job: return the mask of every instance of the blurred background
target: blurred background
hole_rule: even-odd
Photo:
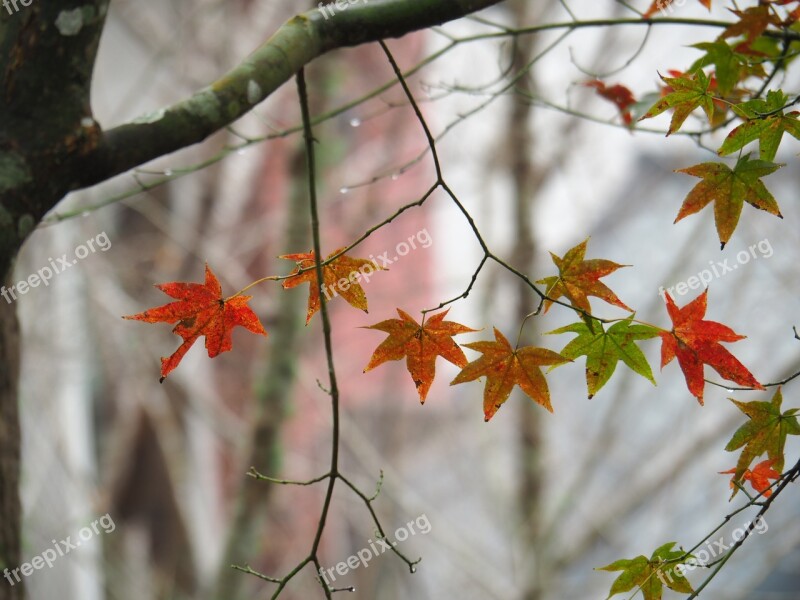
[[[250,465],[271,476],[303,481],[327,472],[330,459],[330,408],[320,316],[305,326],[307,285],[285,292],[273,281],[254,287],[251,304],[269,332],[267,339],[236,330],[233,350],[211,361],[198,343],[164,384],[158,385],[159,361],[181,343],[167,325],[147,326],[119,318],[169,301],[153,283],[201,280],[207,262],[229,295],[264,275],[287,274],[295,264],[276,257],[312,248],[296,88],[289,83],[244,119],[203,143],[65,200],[51,220],[30,238],[16,267],[20,279],[105,233],[109,244],[17,301],[25,337],[22,390],[26,558],[40,553],[106,514],[115,524],[27,580],[31,599],[230,599],[270,597],[276,586],[228,568],[234,562],[280,578],[308,554],[326,486],[288,487],[246,478]],[[658,372],[659,340],[642,342],[659,386],[620,366],[608,385],[588,401],[582,358],[548,375],[554,414],[542,410],[517,390],[489,423],[483,423],[481,383],[447,386],[459,369],[441,359],[425,406],[421,406],[403,360],[361,374],[384,334],[360,327],[435,306],[463,292],[483,255],[467,223],[450,199],[440,192],[370,237],[350,254],[397,258],[366,285],[369,315],[336,298],[330,305],[336,366],[342,392],[341,471],[368,494],[385,477],[375,509],[389,534],[417,525],[397,549],[420,562],[416,573],[387,552],[330,583],[355,587],[354,599],[603,599],[617,574],[592,570],[623,557],[631,558],[671,541],[687,548],[702,540],[742,499],[729,503],[728,477],[716,473],[733,467],[737,456],[722,449],[745,417],[726,398],[767,401],[773,392],[734,394],[707,384],[704,408],[689,394],[676,362]],[[535,280],[555,273],[548,251],[560,255],[590,236],[588,255],[630,265],[605,280],[642,320],[664,327],[669,323],[658,289],[676,285],[724,258],[737,267],[710,283],[708,317],[749,336],[731,349],[761,381],[776,381],[798,370],[798,267],[797,140],[786,139],[776,161],[789,163],[766,181],[781,205],[783,222],[748,206],[730,244],[721,252],[709,210],[672,225],[681,201],[697,180],[672,171],[712,157],[687,136],[663,137],[669,115],[626,129],[614,106],[580,83],[597,78],[629,86],[645,111],[658,88],[658,72],[687,68],[699,55],[689,44],[713,39],[720,30],[672,26],[556,29],[532,36],[467,38],[512,28],[574,19],[563,2],[508,1],[476,17],[388,42],[404,70],[442,53],[408,78],[439,145],[445,178],[473,217],[493,251]],[[324,253],[330,253],[423,194],[436,181],[422,129],[398,86],[370,94],[393,75],[379,46],[333,52],[307,68],[313,115],[322,115],[353,103],[316,126]],[[234,66],[285,20],[316,3],[239,0],[119,0],[113,2],[95,76],[94,116],[106,128],[183,98]],[[800,587],[799,491],[789,488],[767,515],[767,532],[753,535],[701,597],[711,600],[797,600]],[[460,343],[488,338],[494,325],[511,340],[539,299],[508,273],[489,263],[467,299],[452,304],[447,318],[483,331],[458,337]],[[339,484],[320,550],[324,567],[333,567],[373,543],[377,536],[364,503]],[[560,351],[572,337],[542,335],[575,320],[574,313],[557,308],[526,322],[523,341]],[[637,17],[624,3],[607,0],[571,6],[578,19]],[[309,567],[281,594],[289,600],[322,597]],[[738,514],[713,540],[745,526],[756,510]],[[697,2],[678,7],[680,17],[708,17]],[[608,318],[626,314],[595,299],[593,312]],[[798,406],[796,384],[784,387],[784,407]],[[786,463],[793,464],[800,446],[790,439]],[[789,94],[799,83],[792,76],[779,83]],[[713,17],[729,18],[726,9],[715,6]],[[399,244],[418,241],[403,257]],[[682,306],[698,291],[675,297]]]

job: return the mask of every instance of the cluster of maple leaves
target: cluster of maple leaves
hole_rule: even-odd
[[[691,393],[703,404],[704,365],[709,365],[726,379],[751,388],[763,389],[755,378],[720,342],[733,342],[744,338],[723,324],[705,320],[707,290],[683,308],[678,308],[667,293],[665,302],[674,327],[670,331],[635,321],[632,316],[609,324],[592,316],[589,295],[631,311],[600,279],[624,266],[605,259],[585,259],[588,239],[568,251],[563,258],[551,255],[559,273],[536,282],[546,285],[545,312],[562,297],[581,314],[582,320],[549,333],[574,333],[579,335],[559,352],[534,346],[513,347],[500,330],[494,328],[494,340],[463,344],[483,356],[470,363],[453,336],[478,331],[459,323],[445,320],[448,310],[424,317],[420,323],[398,307],[399,318],[389,319],[367,327],[389,334],[372,355],[365,372],[388,361],[406,359],[406,365],[423,404],[434,380],[436,358],[441,357],[463,369],[450,384],[458,384],[486,377],[484,396],[484,417],[487,422],[506,401],[516,384],[539,405],[553,412],[548,387],[540,366],[555,367],[586,355],[586,380],[590,399],[610,378],[620,361],[655,384],[649,364],[635,342],[660,336],[662,341],[661,367],[677,358]],[[143,321],[177,323],[173,331],[185,340],[171,356],[162,358],[161,382],[175,369],[194,342],[204,335],[209,358],[232,349],[232,331],[237,325],[264,336],[267,332],[247,303],[252,297],[238,294],[225,298],[214,272],[206,265],[205,284],[172,282],[156,286],[177,301],[124,318]],[[322,267],[323,283],[355,307],[367,311],[367,296],[359,283],[350,284],[348,276],[371,261],[333,253]],[[294,271],[282,283],[287,290],[303,283],[310,284],[306,324],[321,307],[314,252],[282,256],[298,263]]]
[[[483,409],[487,422],[506,401],[515,386],[552,413],[553,409],[542,366],[557,367],[585,355],[585,375],[590,399],[608,382],[620,361],[655,384],[650,364],[636,343],[660,336],[662,368],[677,357],[689,390],[703,405],[704,365],[712,367],[721,377],[753,389],[764,389],[751,373],[719,342],[734,342],[744,338],[723,324],[704,319],[707,306],[707,290],[680,309],[668,294],[664,298],[673,329],[668,330],[634,320],[634,315],[613,321],[601,320],[591,315],[590,295],[632,312],[600,279],[625,266],[605,259],[586,259],[587,239],[561,257],[551,254],[559,273],[536,281],[545,286],[544,312],[562,298],[582,317],[579,321],[548,333],[578,335],[559,352],[534,346],[514,347],[496,327],[493,340],[478,341],[462,345],[482,355],[470,363],[454,336],[478,331],[446,319],[447,310],[423,318],[421,323],[398,307],[398,317],[366,327],[389,335],[378,345],[364,371],[371,370],[386,362],[403,359],[423,404],[435,377],[435,362],[439,356],[461,368],[451,386],[485,377]],[[251,297],[239,293],[226,298],[213,272],[206,264],[205,283],[167,283],[156,286],[177,301],[124,318],[149,322],[177,323],[172,331],[184,339],[173,355],[161,359],[161,382],[175,369],[194,342],[204,335],[209,358],[232,349],[232,330],[239,325],[256,334],[268,334],[248,303]],[[800,435],[796,408],[781,412],[782,395],[779,387],[770,402],[741,402],[731,399],[750,420],[738,429],[726,447],[729,452],[742,449],[736,467],[723,473],[732,475],[733,495],[742,481],[749,481],[754,489],[769,497],[771,482],[778,479],[784,464],[784,446],[788,435]],[[691,585],[677,569],[677,558],[689,559],[670,542],[658,549],[648,560],[645,556],[617,561],[601,569],[624,571],[612,586],[612,594],[640,586],[652,600],[659,599],[662,579],[674,591],[692,592]],[[323,283],[354,307],[367,311],[367,296],[359,283],[351,284],[351,275],[372,262],[340,254],[341,250],[331,254],[321,268]],[[309,292],[306,324],[321,307],[314,252],[282,256],[296,262],[296,268],[282,283],[286,290],[308,282]],[[750,469],[752,462],[765,453],[768,458]]]
[[[555,303],[570,307],[579,317],[576,322],[552,331],[551,335],[576,334],[559,352],[541,347],[512,345],[501,331],[493,327],[494,338],[459,345],[453,337],[479,331],[447,319],[448,309],[431,315],[425,310],[420,322],[398,307],[397,316],[366,327],[387,334],[372,355],[364,371],[404,358],[421,403],[425,402],[436,374],[436,362],[439,356],[462,369],[450,383],[456,385],[484,378],[483,417],[488,422],[507,400],[515,386],[548,411],[554,411],[542,366],[551,369],[585,356],[585,378],[590,399],[611,379],[620,362],[655,385],[652,369],[638,344],[649,339],[661,338],[661,369],[676,358],[690,393],[703,405],[706,364],[724,379],[749,389],[764,390],[763,384],[721,343],[732,343],[745,338],[726,325],[705,319],[708,289],[681,308],[666,293],[665,301],[672,328],[666,329],[636,320],[634,312],[600,279],[625,266],[605,259],[586,259],[587,239],[560,256],[550,253],[558,272],[535,282],[544,286],[544,313]],[[800,111],[785,112],[793,103],[782,90],[765,90],[770,80],[763,65],[770,61],[785,65],[789,48],[781,48],[778,37],[764,36],[766,30],[800,32],[800,0],[761,0],[756,7],[731,10],[738,19],[714,41],[693,45],[704,53],[687,71],[668,71],[656,102],[639,117],[639,121],[673,110],[667,136],[680,130],[690,115],[700,108],[711,130],[727,125],[730,113],[743,122],[731,130],[717,151],[721,157],[740,152],[733,169],[723,162],[705,162],[678,171],[701,179],[682,202],[675,223],[714,203],[714,218],[722,249],[733,235],[745,203],[782,218],[778,204],[761,179],[783,166],[773,162],[785,132],[800,140]],[[172,355],[161,359],[161,382],[177,367],[190,347],[203,335],[209,358],[232,349],[232,330],[239,325],[259,335],[268,335],[242,291],[225,298],[215,275],[207,265],[204,284],[173,282],[156,286],[176,301],[125,318],[153,323],[164,322],[176,324],[173,330],[184,341]],[[779,386],[770,401],[733,402],[749,419],[732,436],[725,450],[740,452],[736,467],[723,473],[732,475],[733,497],[745,481],[766,497],[784,468],[784,447],[788,435],[800,435],[797,407],[781,412],[782,394]],[[367,311],[367,297],[355,274],[366,268],[381,270],[371,260],[349,257],[340,248],[321,263],[322,282],[318,281],[315,252],[281,256],[296,263],[295,269],[282,280],[286,290],[308,282],[309,292],[306,324],[321,307],[320,288],[343,298],[353,307]],[[650,555],[619,560],[601,569],[623,572],[611,586],[611,595],[640,587],[646,600],[660,600],[663,586],[687,594],[694,590],[677,567],[692,557],[669,542]],[[626,86],[594,80],[585,84],[616,105],[626,126],[635,126],[636,97]],[[624,319],[600,319],[592,314],[589,298],[594,297],[632,313]],[[668,9],[674,0],[656,0],[643,15],[647,20]],[[757,160],[740,151],[754,140],[760,144]],[[751,77],[764,83],[755,91],[743,85]],[[462,348],[481,354],[470,362]],[[795,4],[781,14],[775,8]],[[697,0],[709,9],[711,0]],[[752,466],[764,454],[767,458]]]
[[[712,130],[725,126],[731,113],[743,122],[731,130],[717,151],[721,157],[740,152],[733,168],[722,162],[706,162],[677,171],[702,179],[688,194],[678,212],[675,223],[713,203],[715,223],[722,249],[727,244],[738,224],[744,203],[782,218],[778,204],[761,179],[785,165],[773,162],[784,133],[800,140],[800,111],[785,111],[798,100],[790,100],[782,90],[769,90],[763,98],[763,89],[771,78],[763,66],[771,60],[783,68],[798,51],[794,45],[789,53],[780,46],[780,36],[764,36],[765,31],[798,33],[800,17],[800,2],[796,0],[763,0],[753,7],[730,10],[739,19],[725,29],[715,41],[698,43],[691,46],[705,53],[685,71],[669,70],[669,77],[662,76],[661,98],[640,117],[639,121],[657,116],[670,109],[674,112],[666,135],[679,131],[689,115],[701,108]],[[637,102],[632,90],[621,84],[608,85],[600,80],[591,80],[584,85],[594,88],[598,94],[616,105],[625,124],[633,128]],[[644,15],[647,19],[672,10],[672,0],[656,0]],[[755,160],[739,151],[755,140],[759,143],[759,156]],[[762,81],[763,85],[750,90],[743,84],[750,79]],[[776,6],[798,5],[781,16]],[[705,7],[710,8],[711,0],[699,0]],[[709,73],[703,69],[712,67]]]
[[[709,127],[697,135],[725,127],[731,120],[730,113],[742,122],[728,133],[716,153],[721,156],[740,153],[733,168],[722,162],[705,162],[676,171],[701,179],[682,202],[675,223],[713,203],[716,229],[723,249],[735,231],[745,202],[782,219],[778,204],[761,179],[785,165],[773,162],[785,133],[800,140],[800,111],[786,111],[800,100],[800,96],[791,100],[781,89],[767,89],[771,81],[797,55],[800,44],[790,39],[800,33],[800,3],[796,0],[760,0],[755,7],[729,9],[738,18],[712,42],[702,42],[692,46],[704,53],[687,71],[670,70],[667,77],[661,76],[660,98],[639,117],[639,121],[673,110],[667,136],[680,130],[689,116],[700,108]],[[658,332],[662,339],[661,367],[677,356],[690,390],[702,404],[703,364],[709,364],[723,377],[755,390],[764,388],[719,342],[735,342],[743,337],[721,324],[702,320],[706,309],[706,292],[681,309],[666,295],[667,309],[674,325],[671,333]],[[782,393],[779,386],[770,401],[732,402],[750,419],[734,433],[724,450],[733,452],[741,449],[736,467],[721,473],[731,475],[732,499],[746,480],[762,496],[769,497],[784,468],[784,447],[788,435],[800,435],[799,408],[781,411]],[[674,541],[657,548],[652,555],[619,560],[599,569],[622,572],[612,584],[609,596],[639,589],[646,600],[661,600],[664,586],[681,593],[695,593],[680,567],[695,557],[675,547]],[[622,84],[608,85],[596,79],[585,84],[618,107],[623,123],[632,128],[638,103],[632,91]],[[671,14],[673,0],[655,0],[643,15],[645,19]],[[747,145],[758,141],[758,159],[742,152]],[[563,329],[587,334],[581,323]],[[752,463],[763,454],[768,457],[751,468]],[[712,0],[698,0],[710,10]],[[746,81],[757,81],[756,87],[747,88]],[[769,74],[764,67],[771,62],[774,68]],[[636,371],[649,378],[649,370]],[[783,13],[776,8],[789,6]]]

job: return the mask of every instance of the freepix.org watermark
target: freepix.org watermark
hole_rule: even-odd
[[[93,522],[89,526],[83,527],[77,535],[74,542],[71,535],[60,541],[52,540],[53,547],[45,550],[17,568],[4,570],[3,575],[10,585],[13,586],[22,581],[20,575],[27,577],[46,566],[51,569],[55,561],[81,546],[82,543],[91,540],[95,535],[99,535],[101,530],[105,533],[112,533],[116,527],[112,517],[107,513]]]
[[[716,540],[707,540],[704,547],[693,553],[692,557],[688,558],[685,563],[679,564],[675,567],[674,572],[681,576],[697,567],[706,568],[711,560],[716,559],[727,552],[747,535],[747,530],[751,529],[760,535],[766,533],[769,527],[762,515],[752,523],[748,522],[730,532],[733,541],[726,544],[725,536],[721,536]],[[671,584],[673,571],[659,572],[659,576],[662,580],[667,579]]]
[[[20,11],[20,5],[23,7],[29,7],[33,2],[33,0],[2,0],[2,4],[7,10],[9,15],[13,14]],[[13,7],[13,13],[12,10],[12,5]]]
[[[657,7],[661,16],[664,17],[668,16],[674,12],[676,7],[682,7],[686,5],[686,0],[662,0],[657,3]]]
[[[337,8],[341,12],[346,10],[349,6],[360,3],[365,5],[370,0],[336,0],[326,5],[321,1],[318,5],[318,11],[328,20],[331,16],[335,16]]]
[[[731,258],[720,261],[709,261],[710,268],[704,269],[695,275],[689,277],[686,281],[682,281],[673,286],[667,288],[660,286],[658,294],[665,299],[666,291],[675,299],[675,293],[682,296],[690,290],[695,290],[701,287],[706,288],[711,281],[737,269],[739,265],[744,265],[751,261],[759,258],[758,250],[761,258],[770,258],[773,254],[773,249],[768,239],[766,238],[751,246],[747,249],[740,250],[735,256],[735,264]]]
[[[381,538],[374,540],[368,539],[368,546],[358,551],[347,559],[328,569],[320,568],[319,575],[327,586],[336,581],[336,575],[343,576],[360,566],[367,567],[372,559],[388,551],[417,533],[426,534],[430,532],[432,527],[426,515],[422,514],[414,520],[407,523],[396,530],[394,534],[394,541]]]
[[[385,252],[376,257],[372,255],[368,258],[371,262],[363,265],[357,270],[351,271],[347,277],[343,277],[331,285],[323,284],[322,291],[328,302],[342,291],[346,291],[352,286],[362,282],[369,283],[372,274],[391,265],[414,250],[421,248],[426,249],[432,245],[433,241],[427,229],[422,229],[407,239],[396,244],[394,256],[389,257],[390,251]]]
[[[9,304],[16,300],[18,295],[24,295],[31,289],[41,285],[48,286],[50,281],[54,276],[64,272],[99,249],[104,252],[111,248],[111,243],[106,233],[102,232],[74,249],[74,259],[70,260],[68,254],[64,254],[55,260],[52,258],[48,258],[49,266],[44,267],[8,288],[4,286],[0,287],[0,295]]]

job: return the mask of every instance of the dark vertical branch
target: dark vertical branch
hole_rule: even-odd
[[[332,446],[330,476],[317,531],[310,556],[316,561],[317,553],[326,522],[338,473],[339,439],[340,430],[339,399],[339,391],[334,364],[331,334],[331,325],[325,296],[323,292],[322,255],[320,235],[320,226],[316,190],[315,159],[314,142],[304,70],[300,69],[297,78],[307,154],[308,183],[313,245],[315,260],[316,282],[320,299],[320,312],[322,320],[325,351],[329,378],[329,391],[332,407]],[[329,589],[325,586],[326,596],[330,597]]]

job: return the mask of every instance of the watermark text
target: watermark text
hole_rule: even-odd
[[[10,304],[17,299],[17,295],[25,295],[31,288],[35,288],[43,284],[46,288],[54,276],[63,272],[99,249],[104,252],[111,248],[111,243],[106,233],[102,232],[74,249],[75,258],[71,260],[67,253],[54,260],[52,257],[48,259],[49,265],[41,268],[36,272],[8,288],[4,286],[0,287],[0,295]]]
[[[770,241],[766,238],[751,246],[747,249],[740,250],[735,256],[735,264],[731,258],[720,261],[709,261],[710,268],[706,268],[687,279],[667,288],[663,286],[659,287],[659,294],[664,300],[667,292],[674,298],[676,291],[681,297],[691,290],[695,290],[701,287],[706,288],[711,281],[737,269],[739,265],[744,265],[751,261],[759,258],[759,253],[761,258],[770,258],[774,253]]]
[[[357,270],[351,271],[347,277],[343,277],[331,285],[323,284],[322,290],[328,302],[341,292],[347,292],[351,286],[364,282],[369,283],[371,276],[377,271],[386,269],[390,265],[399,260],[413,250],[420,248],[426,249],[432,245],[433,241],[427,229],[422,229],[404,241],[399,242],[395,247],[395,254],[390,258],[391,251],[387,251],[377,256],[369,255],[370,262],[363,265]]]
[[[336,581],[336,576],[345,576],[348,572],[361,566],[368,567],[370,560],[388,551],[417,533],[426,534],[430,532],[432,527],[426,515],[422,514],[414,520],[410,521],[396,530],[394,536],[394,542],[384,538],[379,538],[374,541],[369,538],[367,546],[351,556],[345,561],[340,562],[328,569],[320,568],[319,575],[326,585],[330,586],[331,583]]]
[[[45,550],[17,568],[4,570],[3,575],[12,587],[22,581],[20,574],[24,577],[28,577],[36,571],[45,567],[52,568],[53,564],[58,558],[62,557],[81,546],[82,542],[88,542],[93,536],[99,535],[101,528],[104,533],[110,533],[114,531],[116,526],[111,516],[107,513],[87,526],[83,527],[77,534],[75,541],[69,536],[62,540],[52,540],[53,547]]]
[[[352,5],[360,3],[365,4],[370,0],[336,0],[325,5],[323,2],[319,2],[318,9],[327,21],[331,16],[336,16],[336,10],[343,12]]]

